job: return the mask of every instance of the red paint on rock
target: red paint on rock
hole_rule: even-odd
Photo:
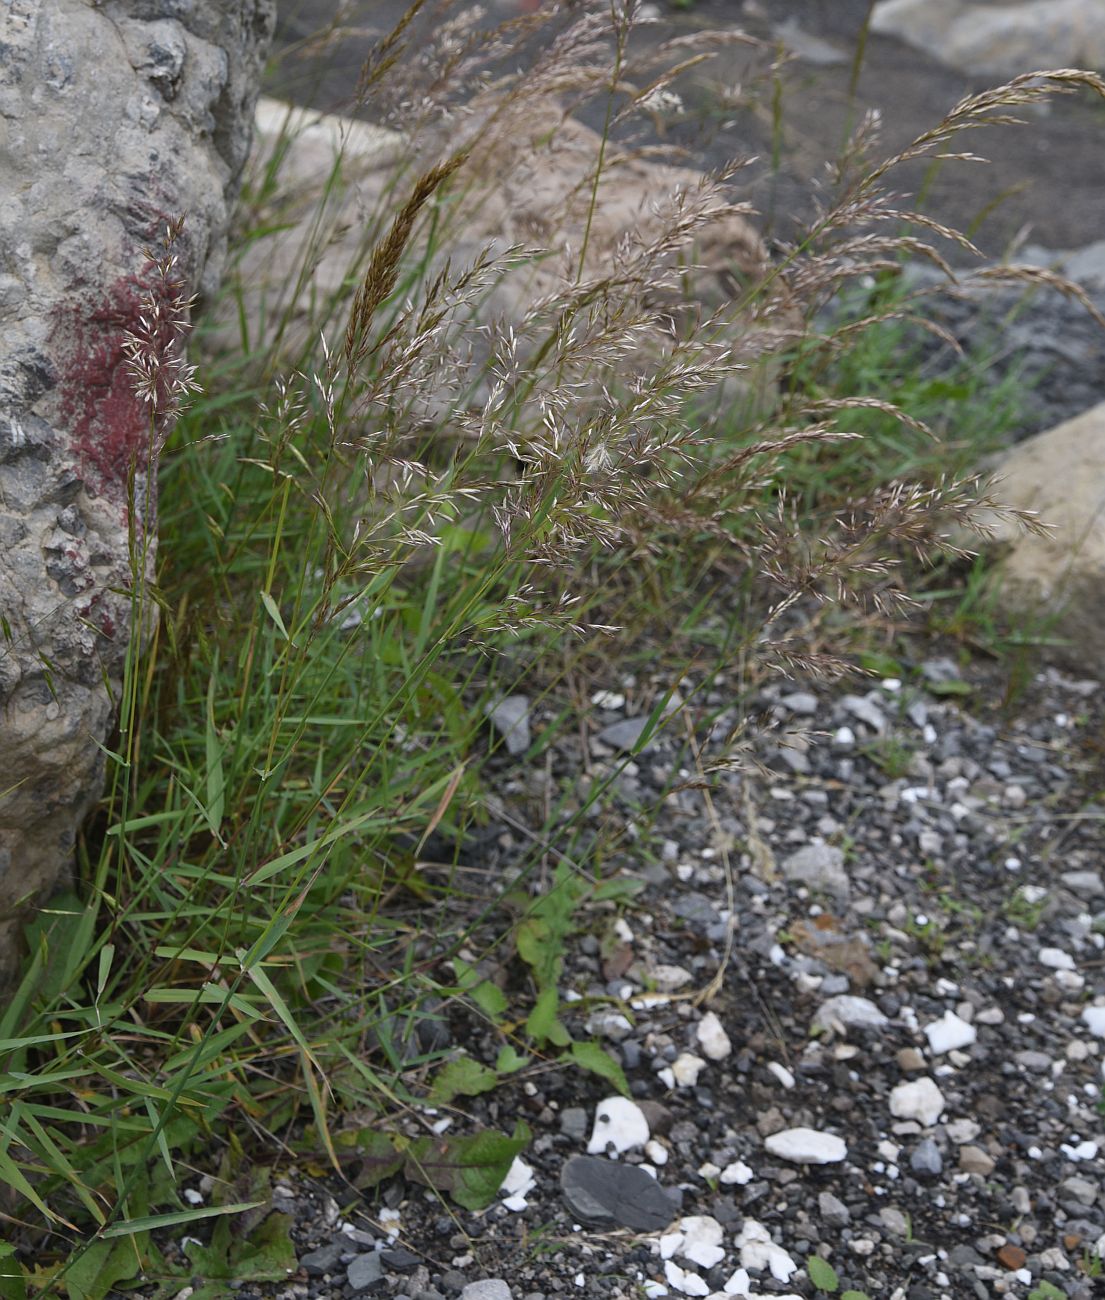
[[[150,408],[139,396],[127,366],[126,341],[136,331],[158,282],[131,275],[119,278],[97,298],[85,298],[59,308],[55,314],[51,341],[58,356],[58,394],[61,424],[67,430],[80,473],[90,491],[104,495],[125,496],[131,463],[144,464],[149,454]]]

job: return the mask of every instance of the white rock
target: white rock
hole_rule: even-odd
[[[1061,1144],[1059,1149],[1070,1161],[1077,1162],[1096,1159],[1098,1151],[1098,1144],[1090,1139],[1073,1145]]]
[[[645,1145],[644,1149],[645,1153],[655,1166],[662,1166],[666,1164],[669,1158],[669,1154],[667,1150],[661,1143],[654,1139],[650,1139]]]
[[[974,1044],[977,1039],[977,1032],[974,1026],[963,1020],[953,1012],[949,1011],[940,1019],[926,1026],[924,1030],[930,1049],[935,1056]]]
[[[715,1012],[708,1012],[696,1025],[696,1038],[705,1056],[714,1061],[722,1060],[729,1056],[732,1050],[731,1041]]]
[[[795,1077],[791,1071],[778,1062],[769,1062],[767,1068],[782,1085],[785,1089],[789,1090],[794,1088],[796,1083]]]
[[[1105,1006],[1088,1006],[1083,1009],[1081,1018],[1093,1036],[1100,1038],[1105,1038]]]
[[[814,1019],[814,1025],[830,1030],[838,1025],[848,1028],[883,1030],[890,1022],[871,999],[853,995],[844,994],[827,999],[818,1010]]]
[[[704,1297],[709,1295],[709,1287],[701,1277],[694,1273],[684,1270],[671,1259],[665,1262],[665,1274],[667,1282],[674,1290],[687,1295]]]
[[[889,1109],[895,1118],[906,1120],[916,1120],[926,1127],[930,1127],[937,1122],[945,1108],[945,1099],[934,1081],[926,1076],[896,1086],[889,1095]]]
[[[743,1267],[734,1272],[724,1285],[723,1294],[731,1296],[749,1297],[751,1288],[751,1280],[748,1273]]]
[[[794,1163],[809,1164],[824,1164],[840,1162],[846,1158],[847,1148],[843,1140],[835,1135],[804,1127],[799,1127],[772,1134],[765,1139],[765,1147],[771,1154]]]
[[[848,874],[844,868],[844,854],[840,848],[816,839],[789,856],[782,864],[783,874],[787,880],[844,897],[850,893],[850,882]]]
[[[754,1176],[754,1171],[742,1161],[739,1160],[725,1167],[720,1174],[720,1183],[727,1185],[746,1185]]]
[[[658,990],[665,993],[673,992],[683,987],[691,982],[693,978],[691,972],[678,965],[663,964],[652,968],[649,972],[650,979]]]
[[[1046,967],[1056,970],[1072,971],[1076,968],[1073,958],[1062,949],[1046,947],[1039,950],[1038,957],[1039,962]]]
[[[589,1017],[586,1023],[586,1029],[589,1034],[595,1037],[605,1037],[615,1041],[620,1041],[627,1037],[632,1031],[633,1027],[628,1018],[621,1013],[609,1010],[602,1010],[594,1013]]]
[[[767,1229],[757,1221],[749,1218],[744,1221],[741,1231],[734,1240],[740,1250],[742,1268],[755,1271],[767,1268],[776,1280],[786,1282],[798,1270],[798,1266],[786,1251],[774,1244]]]
[[[625,695],[608,690],[601,689],[594,692],[591,698],[591,702],[595,707],[612,710],[621,710],[625,704]]]
[[[702,1071],[707,1066],[707,1062],[702,1058],[690,1053],[682,1053],[672,1065],[671,1069],[676,1085],[683,1088],[689,1088],[695,1086]]]
[[[515,1157],[499,1190],[504,1197],[503,1203],[509,1211],[520,1213],[527,1208],[526,1196],[536,1187],[536,1177],[532,1167],[519,1157]]]
[[[605,1154],[610,1147],[620,1153],[645,1145],[649,1141],[650,1131],[647,1119],[640,1107],[631,1100],[621,1097],[610,1097],[599,1103],[596,1112],[592,1135],[586,1151],[590,1154]]]
[[[945,1126],[949,1140],[956,1145],[971,1144],[981,1131],[980,1125],[972,1119],[964,1117],[951,1121]]]
[[[722,1244],[723,1232],[721,1224],[711,1216],[689,1216],[682,1219],[679,1225],[683,1240],[678,1253],[684,1258],[708,1271],[725,1258],[725,1250]]]

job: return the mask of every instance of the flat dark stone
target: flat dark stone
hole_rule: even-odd
[[[346,1247],[341,1243],[333,1242],[322,1246],[302,1256],[299,1262],[309,1275],[317,1277],[333,1272],[339,1262],[341,1254]]]
[[[650,1232],[666,1228],[677,1212],[675,1201],[655,1179],[638,1167],[597,1157],[574,1156],[565,1163],[561,1175],[561,1191],[572,1213],[583,1222],[598,1226],[618,1225],[635,1231]]]
[[[399,1246],[385,1249],[381,1252],[384,1264],[389,1270],[403,1273],[411,1271],[417,1267],[421,1261],[417,1255],[403,1247]]]

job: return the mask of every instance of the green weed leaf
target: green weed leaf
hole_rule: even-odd
[[[508,1044],[499,1051],[495,1068],[499,1075],[508,1075],[514,1073],[523,1068],[529,1063],[529,1058],[518,1053],[512,1045]]]
[[[839,1279],[834,1267],[820,1256],[812,1255],[806,1259],[806,1268],[810,1279],[814,1286],[824,1293],[835,1293],[839,1287]]]
[[[103,1300],[119,1283],[136,1277],[142,1265],[140,1253],[130,1243],[123,1241],[110,1242],[102,1240],[94,1243],[76,1259],[66,1272],[63,1279],[70,1300]]]
[[[11,1244],[0,1242],[0,1300],[25,1300],[27,1295],[25,1273],[15,1257],[15,1249]]]
[[[282,1281],[297,1270],[297,1258],[290,1234],[293,1221],[289,1215],[271,1212],[240,1246],[230,1251],[234,1278],[252,1281]]]
[[[1064,1292],[1056,1286],[1043,1278],[1039,1283],[1029,1294],[1028,1300],[1064,1300]]]
[[[447,1104],[458,1096],[475,1096],[493,1089],[499,1081],[496,1072],[467,1056],[463,1056],[445,1064],[438,1073],[430,1090],[429,1099],[435,1104]]]
[[[405,1157],[392,1138],[382,1132],[371,1130],[362,1130],[356,1134],[355,1146],[362,1159],[361,1169],[355,1180],[355,1186],[362,1190],[376,1186],[402,1169]],[[342,1135],[337,1141],[339,1146],[346,1145],[341,1139],[348,1135]]]
[[[620,1064],[598,1042],[572,1042],[569,1054],[572,1060],[582,1068],[601,1077],[609,1082],[624,1096],[630,1096],[628,1084]]]
[[[871,1300],[866,1292],[849,1289],[842,1293],[840,1300]]]
[[[558,1046],[566,1047],[571,1041],[567,1031],[557,1017],[559,1002],[557,989],[554,985],[541,992],[526,1022],[526,1033],[539,1045],[550,1042]]]
[[[519,1121],[510,1137],[492,1131],[451,1138],[422,1138],[413,1143],[407,1153],[405,1174],[412,1179],[446,1193],[458,1204],[469,1210],[482,1210],[493,1201],[515,1157],[526,1147],[531,1135],[527,1125]]]

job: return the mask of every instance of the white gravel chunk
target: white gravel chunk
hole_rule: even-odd
[[[717,1061],[724,1059],[731,1054],[732,1046],[730,1039],[715,1012],[708,1012],[696,1025],[696,1038],[705,1056],[710,1060]]]
[[[924,1032],[933,1055],[938,1055],[972,1045],[977,1041],[977,1029],[949,1010],[941,1019],[926,1026]]]
[[[963,1145],[973,1142],[978,1136],[981,1130],[980,1125],[972,1119],[964,1117],[950,1122],[946,1125],[946,1130],[949,1140],[956,1145]]]
[[[677,1252],[681,1257],[708,1271],[725,1258],[722,1225],[712,1216],[689,1216],[680,1220],[679,1227],[683,1239]]]
[[[697,1274],[684,1270],[672,1260],[667,1260],[665,1264],[665,1276],[668,1283],[674,1290],[687,1295],[704,1297],[709,1295],[710,1289],[707,1283]]]
[[[603,1037],[616,1041],[621,1041],[632,1033],[633,1026],[627,1017],[618,1012],[607,1010],[602,1010],[592,1014],[587,1020],[586,1025],[587,1032],[594,1037]]]
[[[840,1162],[846,1158],[847,1148],[843,1140],[835,1135],[804,1127],[798,1127],[770,1135],[765,1140],[765,1147],[771,1154],[794,1163],[819,1165]]]
[[[1039,962],[1046,967],[1060,971],[1073,971],[1076,965],[1071,955],[1061,949],[1049,947],[1039,949],[1038,958]]]
[[[798,1266],[786,1251],[774,1244],[768,1230],[755,1219],[747,1218],[735,1240],[737,1247],[741,1250],[741,1268],[755,1271],[767,1268],[776,1280],[786,1282],[798,1270]]]
[[[692,973],[679,965],[664,964],[654,967],[649,973],[650,978],[657,990],[667,993],[673,992],[689,984],[693,979]]]
[[[795,1077],[791,1071],[778,1062],[769,1062],[767,1068],[786,1090],[794,1089],[796,1082]]]
[[[1105,1038],[1105,1006],[1088,1006],[1083,1009],[1081,1018],[1093,1036],[1100,1038]]]
[[[889,1104],[891,1114],[896,1118],[906,1120],[916,1120],[925,1127],[930,1127],[936,1123],[945,1109],[945,1098],[932,1078],[924,1077],[895,1086],[890,1093]]]
[[[587,1148],[588,1155],[605,1154],[610,1147],[620,1153],[644,1146],[649,1141],[650,1135],[648,1120],[639,1106],[631,1100],[621,1097],[610,1097],[599,1103],[596,1112],[592,1135]]]
[[[536,1188],[536,1178],[533,1168],[519,1157],[515,1157],[499,1190],[504,1197],[503,1203],[510,1212],[520,1213],[527,1208],[526,1196]]]
[[[844,868],[844,853],[837,846],[814,840],[788,857],[783,864],[782,871],[787,880],[840,896],[847,896],[850,891],[850,880]]]
[[[886,1028],[890,1022],[873,1001],[861,996],[843,994],[828,999],[817,1011],[813,1025],[832,1030],[838,1025],[848,1028],[879,1030]]]
[[[721,1171],[720,1182],[725,1185],[745,1185],[753,1179],[754,1171],[742,1161],[739,1160],[728,1165]]]
[[[682,1053],[672,1065],[671,1070],[676,1086],[683,1088],[689,1088],[695,1086],[702,1071],[707,1066],[707,1062],[699,1056],[689,1053]]]

